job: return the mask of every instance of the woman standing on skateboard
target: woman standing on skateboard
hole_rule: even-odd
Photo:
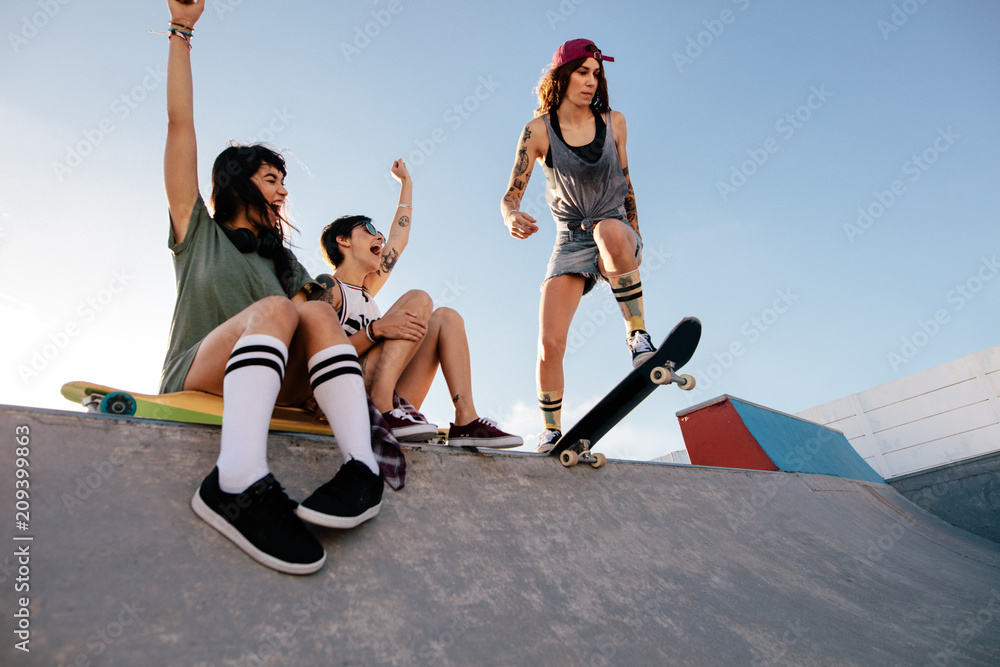
[[[524,240],[539,230],[535,219],[518,209],[537,159],[546,176],[546,198],[557,226],[556,242],[541,289],[537,394],[545,425],[537,451],[547,453],[561,434],[561,411],[564,388],[563,360],[570,324],[583,295],[590,291],[600,279],[608,282],[620,307],[626,326],[627,342],[636,368],[656,350],[645,328],[639,269],[642,245],[626,152],[626,122],[622,113],[610,110],[603,62],[614,62],[587,39],[576,39],[563,43],[554,53],[551,69],[538,86],[539,106],[532,121],[525,126],[518,143],[514,167],[501,206],[504,222],[513,237]]]
[[[163,171],[170,216],[169,246],[173,256],[178,293],[160,391],[197,390],[224,396],[221,448],[217,464],[193,496],[192,506],[196,514],[263,565],[288,573],[305,574],[317,571],[325,562],[326,552],[302,521],[349,529],[379,513],[384,479],[373,451],[368,405],[357,357],[329,304],[306,300],[312,288],[319,290],[285,244],[285,170],[283,157],[261,145],[231,146],[218,155],[212,171],[212,218],[199,192],[191,62],[192,32],[205,7],[204,1],[168,0],[170,12],[167,100],[168,127]],[[328,418],[346,463],[336,475],[296,508],[267,467],[267,434],[274,405],[300,405],[312,395]],[[386,452],[389,464],[402,465],[398,449]]]

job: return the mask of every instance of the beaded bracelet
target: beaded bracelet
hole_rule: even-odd
[[[178,35],[187,45],[190,51],[192,49],[192,45],[190,40],[193,35],[192,33],[183,31],[182,29],[172,28],[169,30],[168,39]]]
[[[148,32],[155,34],[167,35],[169,39],[175,36],[179,36],[187,45],[190,51],[192,48],[191,39],[193,36],[193,27],[187,26],[183,24],[171,21],[169,24],[171,26],[167,32],[159,32],[151,30]],[[174,26],[181,26],[179,27],[172,27]]]

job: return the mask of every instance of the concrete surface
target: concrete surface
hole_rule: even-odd
[[[891,485],[916,504],[950,523],[975,534],[1000,543],[1000,451],[888,480]]]
[[[1000,546],[951,526],[914,505],[889,486],[816,475],[709,469],[665,464],[611,463],[604,469],[564,469],[552,458],[514,453],[479,454],[428,447],[408,450],[408,487],[387,497],[381,516],[351,532],[321,531],[330,558],[321,573],[304,578],[278,574],[257,564],[194,517],[188,500],[216,457],[218,429],[61,412],[0,407],[3,526],[0,664],[93,665],[612,665],[925,665],[994,665],[1000,663]],[[272,469],[296,499],[330,477],[341,461],[321,438],[274,436],[271,441]],[[14,526],[15,434],[18,426],[29,427],[30,521],[27,532]],[[15,649],[21,595],[30,595],[30,654]],[[14,551],[29,543],[29,563],[19,566]],[[14,593],[15,581],[26,577],[30,593]]]

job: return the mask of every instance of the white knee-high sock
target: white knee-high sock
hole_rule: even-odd
[[[287,347],[281,340],[269,335],[253,334],[242,337],[235,345],[226,368],[223,387],[224,395],[223,419],[220,454],[217,462],[221,491],[228,493],[240,493],[269,472],[267,461],[267,439],[270,420],[282,383],[288,354]]]
[[[379,468],[371,448],[371,430],[368,409],[368,402],[358,358],[354,347],[349,344],[333,345],[317,353],[308,361],[310,380],[315,398],[330,424],[345,462],[353,458],[366,464],[374,474],[379,475]]]

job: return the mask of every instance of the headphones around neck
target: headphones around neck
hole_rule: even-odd
[[[276,236],[268,230],[259,235],[246,228],[232,229],[221,224],[222,229],[233,244],[241,253],[247,254],[255,252],[266,259],[274,258],[281,246],[280,242]]]

